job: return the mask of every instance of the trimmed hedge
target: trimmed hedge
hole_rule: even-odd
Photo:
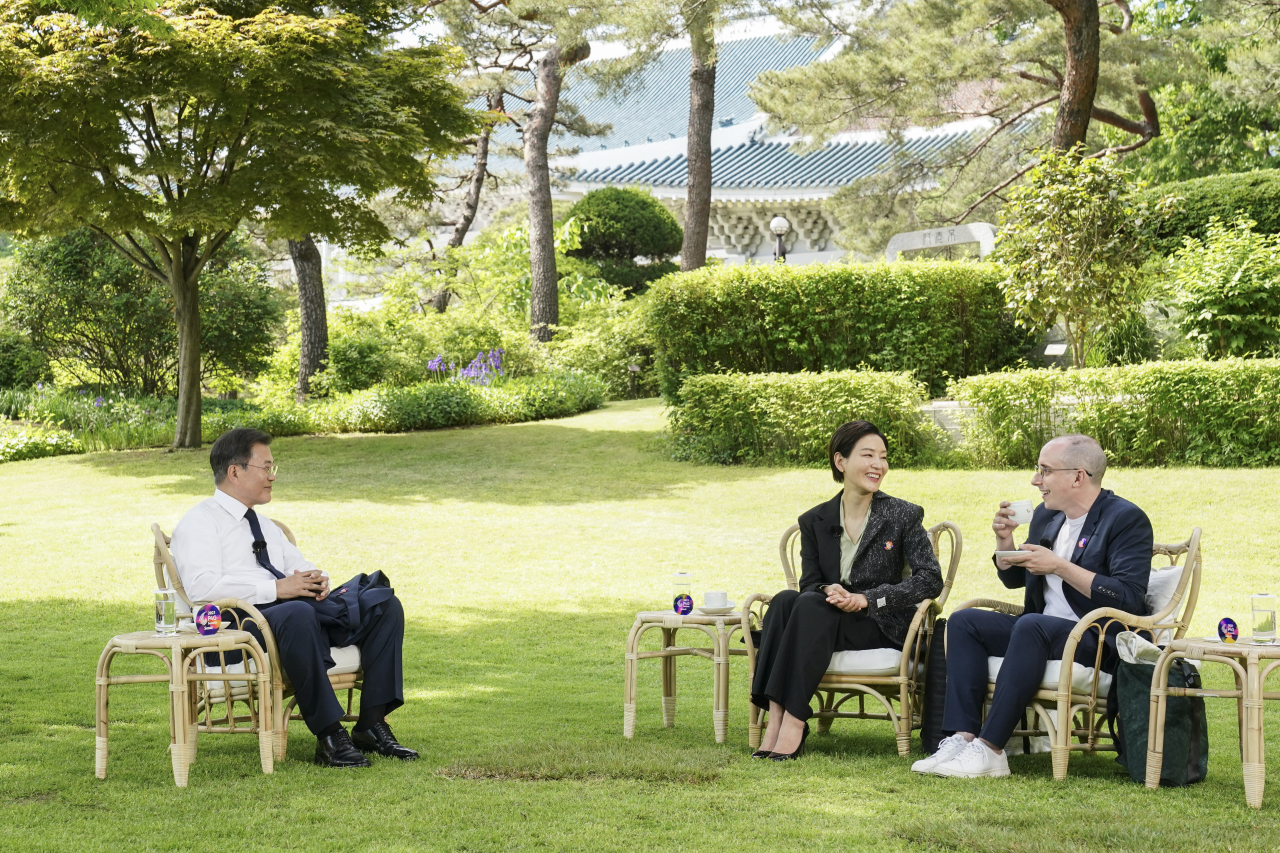
[[[831,435],[840,424],[859,418],[871,421],[888,437],[891,462],[906,465],[931,453],[937,444],[936,430],[918,411],[925,400],[925,387],[906,372],[837,371],[819,374],[712,374],[690,377],[680,388],[681,405],[670,411],[670,433],[678,459],[725,464],[734,463],[827,465],[826,452]]]
[[[1162,254],[1170,254],[1182,246],[1186,237],[1202,240],[1206,237],[1211,219],[1217,217],[1225,224],[1233,223],[1243,216],[1256,221],[1256,232],[1266,234],[1280,233],[1280,170],[1263,170],[1253,172],[1219,175],[1160,185],[1147,190],[1145,194],[1150,201],[1169,195],[1181,197],[1172,214],[1156,227],[1153,246]]]
[[[1120,367],[1073,370],[1030,370],[971,377],[952,382],[951,396],[974,409],[965,426],[965,448],[979,464],[1032,467],[1043,444],[1055,435],[1078,431],[1098,438],[1114,465],[1131,466],[1182,464],[1215,467],[1249,467],[1280,464],[1280,421],[1275,415],[1280,393],[1280,359],[1228,359],[1219,361],[1158,362]]]
[[[910,371],[936,395],[943,392],[948,378],[987,372],[1014,365],[1030,351],[1031,336],[1015,327],[998,284],[1006,277],[996,265],[969,262],[913,261],[864,265],[840,264],[733,266],[716,266],[661,279],[651,290],[650,326],[656,349],[660,391],[670,401],[679,403],[683,381],[700,374],[821,372],[867,367],[883,371]]]

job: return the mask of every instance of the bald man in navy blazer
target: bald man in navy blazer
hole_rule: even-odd
[[[993,559],[999,579],[1008,588],[1024,588],[1024,611],[1021,617],[975,608],[954,612],[947,626],[947,686],[943,720],[944,739],[935,754],[912,765],[914,771],[961,779],[1009,775],[1003,748],[1040,685],[1048,660],[1061,659],[1069,634],[1082,616],[1103,606],[1138,615],[1148,614],[1145,597],[1152,559],[1153,535],[1151,522],[1139,507],[1100,486],[1107,464],[1105,452],[1092,437],[1071,434],[1051,441],[1043,447],[1032,482],[1042,493],[1043,502],[1034,512],[1020,555]],[[1013,537],[1016,527],[1008,501],[1001,503],[992,525],[998,551],[1017,551]],[[1097,632],[1087,632],[1077,645],[1075,661],[1093,667],[1097,654]],[[988,657],[1004,657],[985,722],[981,716],[988,686]],[[1114,665],[1114,635],[1120,628],[1114,624],[1108,633],[1102,666],[1109,672]]]

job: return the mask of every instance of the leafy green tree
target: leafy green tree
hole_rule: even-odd
[[[0,310],[66,373],[80,381],[131,389],[152,396],[173,390],[179,348],[168,289],[125,260],[107,241],[85,228],[59,238],[44,238],[19,246],[18,253],[0,288]],[[268,284],[262,269],[235,240],[210,263],[202,277],[201,326],[202,381],[251,376],[265,368],[284,320],[280,294]]]
[[[1179,86],[1164,87],[1153,95],[1160,108],[1164,133],[1126,157],[1126,164],[1138,178],[1153,185],[1215,175],[1280,167],[1276,152],[1280,150],[1280,109],[1262,107],[1241,98],[1229,96],[1208,85],[1184,83]],[[1119,134],[1104,130],[1103,136],[1110,144],[1121,144]]]
[[[1029,173],[1026,183],[1012,190],[1001,214],[1001,229],[994,256],[1009,272],[1001,286],[1021,325],[1034,330],[1045,330],[1061,318],[1076,367],[1082,367],[1105,329],[1131,317],[1143,301],[1142,280],[1139,271],[1150,252],[1149,244],[1154,220],[1166,210],[1170,199],[1153,204],[1135,197],[1139,188],[1114,156],[1084,158],[1079,151],[1061,152],[1050,150],[1039,152],[1040,162]]]
[[[1280,235],[1257,234],[1252,221],[1244,219],[1229,227],[1217,219],[1210,224],[1209,233],[1202,242],[1189,238],[1174,257],[1174,303],[1182,312],[1181,326],[1189,339],[1195,341],[1205,356],[1216,358],[1273,355],[1280,349]]]
[[[160,38],[137,27],[96,23],[28,3],[9,3],[0,10],[0,230],[32,236],[88,227],[108,240],[126,259],[170,290],[178,332],[178,413],[174,447],[200,446],[200,277],[242,222],[257,221],[276,238],[312,233],[345,245],[378,247],[389,234],[368,204],[388,190],[408,201],[425,203],[435,196],[432,160],[453,154],[476,125],[459,89],[447,79],[461,65],[457,51],[441,44],[391,49],[384,7],[374,6],[365,18],[338,10],[303,14],[250,2],[200,7],[189,0],[167,0],[151,12],[169,28]]]
[[[27,335],[4,326],[0,326],[0,388],[28,387],[51,377],[49,360],[44,354],[34,347]]]
[[[868,240],[881,246],[891,232],[981,216],[993,220],[1007,190],[1036,164],[1031,152],[1050,147],[1065,151],[1082,142],[1087,152],[1136,150],[1160,135],[1163,122],[1153,92],[1188,81],[1208,81],[1212,69],[1200,35],[1200,22],[1223,14],[1239,0],[1194,0],[1136,4],[1090,0],[981,0],[963,3],[935,0],[841,4],[825,0],[801,0],[778,11],[795,32],[846,39],[845,47],[832,61],[763,74],[753,88],[753,98],[780,126],[796,128],[815,144],[849,128],[876,127],[898,137],[910,127],[935,127],[963,119],[985,120],[950,148],[901,155],[881,174],[843,189],[830,204],[838,219],[849,224],[867,223],[864,233],[853,227],[843,241]]]

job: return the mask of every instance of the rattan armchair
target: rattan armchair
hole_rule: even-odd
[[[918,606],[894,672],[886,673],[878,669],[873,673],[827,672],[817,688],[819,707],[816,713],[818,732],[828,732],[834,719],[868,719],[888,721],[894,728],[899,756],[908,757],[912,730],[920,728],[924,694],[925,674],[935,618],[939,615],[952,587],[963,550],[963,541],[958,525],[943,521],[928,530],[935,555],[940,555],[940,538],[946,533],[950,538],[950,558],[944,573],[944,585],[937,598],[922,601]],[[769,594],[751,594],[742,605],[742,631],[748,652],[748,691],[754,679],[756,654],[751,631],[760,629],[767,608],[773,596]],[[799,590],[799,581],[796,569],[799,546],[799,527],[797,523],[786,530],[779,544],[779,554],[788,589]],[[749,743],[752,750],[759,748],[766,712],[749,702]],[[866,709],[867,697],[876,700],[884,711]],[[856,697],[857,710],[850,710],[845,706]]]
[[[1175,544],[1155,544],[1152,558],[1168,558],[1168,564],[1153,567],[1152,574],[1177,570],[1181,574],[1167,603],[1151,616],[1137,616],[1112,608],[1098,608],[1082,617],[1070,634],[1060,663],[1052,660],[1046,670],[1046,678],[1051,680],[1053,667],[1058,664],[1058,683],[1047,686],[1044,682],[1031,701],[1027,717],[1031,723],[1014,731],[1013,738],[1048,737],[1054,778],[1060,782],[1066,778],[1071,751],[1093,753],[1116,750],[1116,746],[1102,725],[1107,710],[1106,695],[1109,676],[1104,679],[1102,664],[1103,644],[1100,640],[1113,625],[1121,625],[1126,630],[1145,632],[1159,644],[1183,637],[1187,632],[1197,601],[1202,569],[1200,552],[1201,528],[1195,527],[1187,541]],[[1088,631],[1097,631],[1099,636],[1098,650],[1092,667],[1081,673],[1065,662],[1075,662],[1075,649]],[[1024,606],[987,599],[973,599],[960,605],[956,610],[979,607],[1017,616],[1022,614]],[[987,692],[988,702],[994,691],[994,680],[989,680]]]
[[[274,721],[274,756],[281,761],[286,753],[289,721],[303,719],[294,709],[296,701],[294,689],[282,667],[274,665],[279,658],[276,642],[267,620],[255,606],[238,599],[223,599],[211,602],[222,609],[225,627],[243,629],[251,623],[255,624],[263,637],[273,695],[271,705]],[[210,682],[206,689],[192,693],[192,719],[197,721],[189,739],[194,757],[195,732],[218,733],[237,730],[236,726],[250,717],[244,714],[236,716],[235,703],[253,703],[255,686],[252,680],[241,682]],[[346,690],[343,721],[356,721],[353,709],[355,691],[361,688],[363,675],[358,646],[330,648],[336,666],[329,671],[329,680],[336,694]],[[157,586],[177,590],[182,610],[189,612],[194,604],[185,590],[169,549],[171,538],[155,523],[151,527],[155,543],[153,562]],[[285,524],[273,520],[290,542],[296,545],[295,535]],[[212,709],[222,705],[222,713],[215,715]],[[242,663],[230,666],[246,666]]]

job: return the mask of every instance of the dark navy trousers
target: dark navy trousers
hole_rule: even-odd
[[[272,664],[281,666],[294,688],[299,710],[312,733],[317,734],[342,719],[344,713],[326,674],[335,663],[330,656],[331,638],[319,622],[314,608],[306,600],[294,599],[259,606],[273,633],[280,658]],[[383,604],[379,615],[363,624],[354,644],[360,646],[363,677],[360,699],[362,706],[385,705],[388,713],[403,704],[402,651],[403,647],[404,617],[401,603],[393,596]],[[262,643],[262,637],[254,623],[244,625]]]
[[[1040,687],[1047,661],[1060,659],[1075,621],[1039,614],[1025,614],[1020,617],[974,608],[954,612],[947,621],[947,683],[943,722],[943,733],[970,732],[1001,749],[1020,722],[1032,697]],[[1096,660],[1097,631],[1090,631],[1078,642],[1075,661],[1092,668]],[[988,681],[988,657],[1004,657],[985,723],[981,720]]]

